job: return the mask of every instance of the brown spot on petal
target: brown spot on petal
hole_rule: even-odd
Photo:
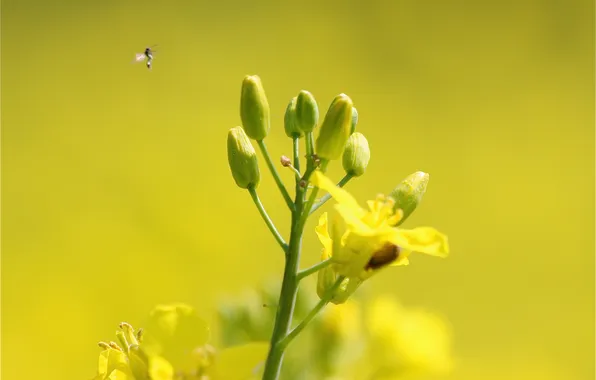
[[[373,270],[379,269],[395,261],[399,256],[400,251],[399,247],[395,245],[390,243],[386,243],[383,247],[378,250],[374,252],[369,261],[365,267],[366,270],[372,269]]]

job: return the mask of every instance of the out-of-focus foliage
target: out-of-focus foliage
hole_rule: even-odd
[[[447,321],[440,316],[421,308],[404,307],[393,296],[381,295],[371,299],[355,296],[342,305],[330,304],[301,334],[289,347],[280,379],[332,379],[355,380],[380,379],[401,379],[411,375],[448,374],[452,371],[454,362],[451,329]],[[279,288],[270,284],[258,290],[246,292],[244,296],[229,300],[219,305],[219,320],[222,346],[237,345],[259,340],[271,334],[276,309],[270,303]],[[308,286],[299,291],[295,324],[299,323],[316,302]]]
[[[242,345],[233,345],[226,349],[219,350],[207,343],[209,327],[191,306],[183,304],[158,305],[151,313],[146,324],[146,329],[139,329],[136,333],[130,324],[120,323],[120,330],[115,334],[120,342],[100,342],[101,351],[99,356],[98,371],[93,380],[248,380],[256,376],[266,356],[269,344],[265,342],[252,342]]]

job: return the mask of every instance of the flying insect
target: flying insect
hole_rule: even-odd
[[[135,54],[135,58],[134,62],[136,63],[139,62],[146,61],[146,65],[149,70],[152,66],[152,62],[154,58],[152,54],[156,52],[153,48],[158,45],[154,45],[150,47],[146,47],[143,53],[139,53]]]

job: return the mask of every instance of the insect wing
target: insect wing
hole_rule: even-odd
[[[144,53],[138,53],[136,54],[135,55],[135,61],[134,59],[133,63],[136,63],[144,61],[146,57]]]

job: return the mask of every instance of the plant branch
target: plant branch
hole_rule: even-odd
[[[331,197],[331,193],[330,195],[329,193],[322,196],[318,202],[314,204],[309,213],[309,215],[313,213],[319,208],[325,204]],[[341,188],[347,184],[353,177],[353,175],[351,174],[347,174],[338,182],[337,186]]]
[[[293,140],[293,166],[299,174],[300,170],[300,166],[299,147],[299,137],[294,135]]]
[[[319,188],[315,186],[312,190],[307,202],[306,203],[304,207],[304,211],[301,220],[301,224],[304,225],[309,215],[309,210],[311,210],[316,198]],[[325,172],[328,164],[328,160],[321,160],[320,169],[323,173]]]
[[[286,253],[288,250],[288,246],[281,235],[277,230],[273,222],[266,211],[254,187],[250,187],[248,190],[261,216],[265,222],[270,231],[273,235],[278,243]]]
[[[332,262],[331,258],[324,260],[306,269],[299,271],[297,274],[298,281],[314,273],[315,273],[331,264]]]
[[[295,205],[292,201],[290,196],[281,179],[281,178],[272,161],[266,146],[263,140],[258,140],[257,142],[269,169],[284,199],[290,210],[294,210]]]
[[[304,211],[303,205],[305,189],[301,185],[302,180],[296,177],[295,186],[295,198],[292,211],[291,228],[289,244],[287,252],[283,278],[281,288],[273,332],[271,336],[269,352],[265,364],[263,376],[263,380],[278,380],[281,370],[284,354],[284,347],[278,344],[289,332],[293,317],[299,280],[297,276],[301,250],[303,231],[303,226],[300,222]],[[294,144],[294,160],[299,161],[297,141]]]
[[[329,289],[325,295],[325,297],[320,300],[299,325],[294,328],[279,344],[284,350],[288,345],[295,337],[301,333],[303,329],[307,326],[330,301],[333,297],[336,291],[341,285],[345,277],[341,276],[336,280],[333,286]]]

